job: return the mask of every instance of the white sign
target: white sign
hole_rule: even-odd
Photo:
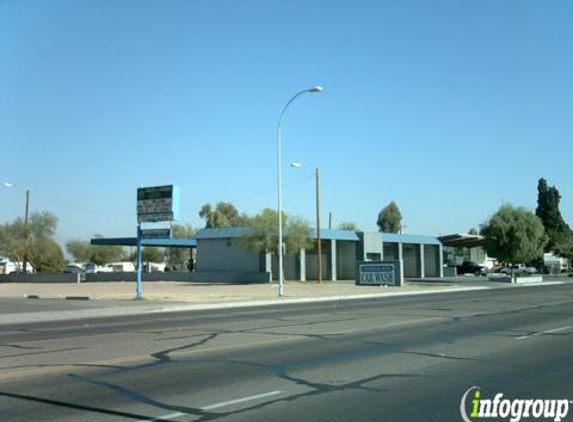
[[[177,220],[179,212],[179,191],[178,187],[171,185],[163,186],[140,188],[137,191],[137,210],[138,222],[156,222]]]
[[[366,261],[357,263],[356,285],[382,285],[401,286],[402,282],[399,262],[395,261]]]
[[[167,239],[171,238],[171,229],[169,228],[163,228],[161,229],[146,229],[141,231],[142,237],[144,239]]]

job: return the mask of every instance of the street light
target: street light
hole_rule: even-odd
[[[320,283],[322,282],[322,253],[320,227],[320,170],[317,166],[315,169],[314,167],[315,179],[316,205],[316,217],[317,247],[317,282]],[[303,168],[312,169],[298,162],[291,163],[291,167],[296,168]]]
[[[279,266],[278,270],[279,272],[279,289],[278,296],[282,297],[284,293],[283,261],[283,241],[282,218],[282,137],[282,124],[286,110],[295,99],[306,93],[319,93],[323,91],[322,86],[316,86],[311,88],[303,90],[291,97],[282,110],[278,123],[277,132],[277,156],[278,178],[278,213],[279,235],[278,244]]]
[[[22,190],[26,193],[25,211],[24,218],[24,226],[25,240],[27,240],[28,234],[28,221],[29,213],[30,193],[29,189],[26,189],[16,184],[11,182],[6,181],[2,183],[6,187],[10,188],[15,187]],[[27,271],[27,257],[26,252],[23,257],[23,270],[25,274]]]

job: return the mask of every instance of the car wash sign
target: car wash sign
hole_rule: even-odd
[[[145,187],[137,189],[137,211],[138,223],[153,222],[171,221],[179,219],[179,190],[178,186],[168,185],[167,186]]]
[[[357,263],[356,285],[373,286],[387,285],[392,286],[402,286],[403,284],[400,261],[362,261]]]

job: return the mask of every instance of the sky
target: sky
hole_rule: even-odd
[[[287,110],[283,125],[283,210],[315,224],[314,167],[321,170],[321,215],[323,228],[331,212],[334,227],[344,221],[355,222],[362,230],[376,230],[377,213],[392,200],[401,208],[405,233],[435,235],[465,232],[485,222],[504,203],[536,209],[538,178],[544,177],[562,193],[561,211],[568,224],[573,224],[573,3],[569,0],[395,0],[0,0],[0,182],[13,182],[14,188],[0,186],[0,225],[24,215],[24,189],[30,189],[32,211],[51,211],[60,218],[56,238],[63,245],[71,238],[89,239],[95,233],[110,237],[135,235],[137,187],[176,184],[181,190],[181,223],[204,226],[197,213],[203,204],[227,201],[249,215],[277,206],[277,125],[281,110],[295,93],[319,84],[325,91],[300,95]],[[306,168],[289,168],[292,161],[304,163]]]

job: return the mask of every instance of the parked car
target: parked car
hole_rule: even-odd
[[[518,265],[512,266],[514,267],[508,266],[502,267],[499,269],[499,273],[503,274],[510,275],[513,273],[514,275],[518,275],[537,274],[538,272],[537,268],[536,268],[532,266]]]
[[[62,272],[65,273],[83,274],[87,273],[86,272],[81,266],[73,264],[69,264],[64,266]]]
[[[94,263],[86,263],[83,267],[86,273],[96,273],[100,270],[98,265]]]
[[[469,261],[465,261],[460,265],[456,267],[458,275],[467,274],[473,274],[477,276],[484,276],[488,274],[487,268],[478,264],[474,262]]]

